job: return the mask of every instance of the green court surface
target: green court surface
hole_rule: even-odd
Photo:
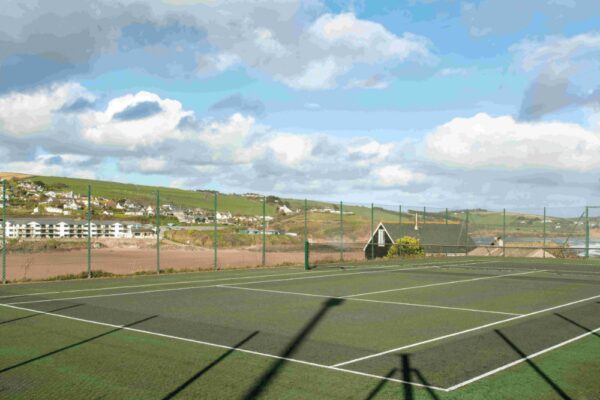
[[[407,399],[600,398],[600,268],[597,264],[546,260],[447,258],[330,266],[305,271],[299,268],[278,268],[4,285],[0,289],[0,398],[297,398],[403,398]]]

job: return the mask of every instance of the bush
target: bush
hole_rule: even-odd
[[[396,241],[390,248],[387,255],[388,257],[403,256],[420,256],[425,254],[424,248],[420,244],[419,240],[415,238],[408,236],[404,236]]]

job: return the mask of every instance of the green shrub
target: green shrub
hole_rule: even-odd
[[[390,248],[387,255],[388,257],[403,256],[420,256],[425,254],[424,248],[420,244],[419,240],[415,238],[408,236],[404,236],[396,241]]]

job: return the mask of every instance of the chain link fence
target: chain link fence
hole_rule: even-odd
[[[36,182],[2,181],[2,282],[95,277],[115,275],[156,274],[167,272],[284,266],[340,264],[368,260],[384,261],[393,243],[407,236],[418,240],[427,256],[458,256],[581,259],[600,258],[600,207],[561,207],[509,209],[456,209],[404,205],[296,200],[254,194],[225,195],[210,191],[191,192],[165,188],[155,192],[141,191],[132,186],[130,193],[114,193],[102,186],[63,187]]]

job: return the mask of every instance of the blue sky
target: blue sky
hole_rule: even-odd
[[[592,0],[478,0],[343,1],[97,0],[88,2],[15,0],[0,11],[0,170],[92,178],[190,188],[210,188],[231,192],[247,191],[336,200],[440,206],[506,207],[577,206],[600,203],[600,112],[600,3]]]

